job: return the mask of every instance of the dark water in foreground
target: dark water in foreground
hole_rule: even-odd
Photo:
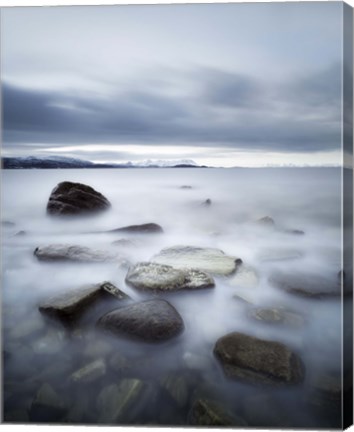
[[[192,423],[193,408],[198,400],[212,401],[228,412],[236,426],[246,427],[317,428],[340,427],[341,319],[341,297],[307,298],[286,292],[273,285],[269,279],[275,271],[296,274],[309,272],[332,281],[341,269],[340,169],[137,169],[133,170],[42,170],[2,171],[2,220],[15,223],[2,227],[3,411],[6,422],[36,422],[82,424],[106,423],[110,405],[119,403],[126,397],[118,424],[187,425]],[[111,242],[122,238],[134,240],[134,245],[120,249],[132,263],[147,261],[164,247],[183,245],[219,248],[229,255],[241,258],[251,271],[243,281],[234,281],[230,278],[215,277],[215,289],[169,294],[164,297],[180,312],[186,328],[180,336],[162,344],[147,344],[105,334],[95,328],[95,322],[103,313],[120,306],[115,300],[106,300],[89,309],[72,330],[39,314],[38,304],[49,297],[82,285],[110,281],[137,301],[150,298],[125,284],[126,271],[111,263],[80,264],[39,262],[32,254],[36,247],[54,243],[77,244],[110,251],[118,249]],[[212,352],[218,338],[232,331],[238,331],[264,339],[283,342],[301,357],[306,369],[305,382],[295,386],[257,386],[227,379]],[[66,180],[87,183],[105,195],[113,205],[111,210],[97,217],[72,221],[51,219],[46,216],[45,208],[50,192],[57,183]],[[251,311],[260,308],[286,308],[300,317],[301,325],[287,325],[255,319]],[[83,234],[89,232],[148,222],[160,223],[164,230],[162,235]],[[72,374],[89,364],[95,371],[89,379],[72,380]],[[274,218],[275,226],[263,226],[254,222],[265,215]],[[241,302],[235,295],[245,296],[250,303]],[[294,229],[304,231],[302,235],[287,232]],[[211,198],[210,207],[200,204]]]

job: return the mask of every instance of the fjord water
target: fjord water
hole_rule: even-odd
[[[319,376],[339,377],[341,370],[341,297],[308,298],[284,291],[272,284],[269,277],[276,271],[293,273],[309,272],[322,278],[335,279],[341,268],[341,171],[336,168],[171,169],[3,170],[2,175],[2,220],[12,222],[2,226],[2,316],[4,363],[4,421],[32,421],[26,417],[41,385],[49,383],[70,410],[58,420],[44,415],[46,422],[99,423],[98,395],[105,386],[127,377],[143,379],[150,390],[149,396],[139,402],[142,406],[132,408],[125,423],[182,425],[188,423],[188,413],[194,400],[199,397],[217,401],[249,426],[270,427],[340,427],[340,413],[322,403],[320,390],[312,385]],[[90,310],[76,329],[69,331],[57,323],[43,318],[38,310],[38,303],[56,294],[88,284],[110,281],[137,301],[150,297],[125,284],[126,271],[113,263],[73,264],[39,262],[33,254],[35,247],[58,243],[82,245],[102,250],[119,251],[132,263],[148,261],[164,247],[186,245],[217,248],[237,258],[254,271],[255,283],[230,283],[230,278],[215,277],[215,288],[191,292],[180,292],[163,296],[181,313],[186,328],[180,336],[166,343],[151,345],[104,334],[95,328],[96,318],[120,305],[108,302]],[[305,382],[296,386],[265,387],[232,381],[225,377],[212,351],[217,338],[234,331],[284,343],[301,357],[306,370]],[[106,196],[113,206],[109,211],[89,218],[67,219],[50,218],[46,213],[46,204],[51,191],[58,183],[66,180],[88,184]],[[257,307],[289,309],[304,320],[302,325],[290,326],[253,319],[251,311]],[[101,357],[108,363],[105,374],[92,383],[72,383],[68,378],[74,371]],[[167,393],[162,383],[170,375],[187,377],[188,391],[182,404],[178,405]],[[164,234],[93,233],[129,225],[155,222],[163,226]],[[275,226],[262,225],[255,221],[265,216],[273,218]],[[132,244],[118,246],[111,243],[121,238],[133,240]],[[111,365],[117,356],[128,365],[118,369]],[[251,303],[242,302],[234,297],[239,294],[246,297]],[[212,200],[210,205],[202,205],[208,199]]]

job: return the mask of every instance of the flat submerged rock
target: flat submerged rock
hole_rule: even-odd
[[[269,280],[270,283],[278,288],[295,295],[314,299],[318,299],[330,297],[337,297],[341,295],[341,288],[340,281],[336,274],[326,277],[321,275],[310,273],[300,273],[302,272],[291,273],[281,272],[279,271],[272,274]]]
[[[259,283],[259,277],[256,271],[251,267],[243,264],[238,266],[237,270],[233,276],[228,279],[228,284],[237,287],[247,287],[252,288],[256,287]]]
[[[69,321],[77,317],[90,305],[107,292],[111,294],[116,298],[122,300],[130,298],[126,294],[113,285],[107,282],[100,284],[94,284],[67,291],[57,296],[54,296],[43,302],[39,305],[39,309],[42,313],[56,317],[63,321]]]
[[[143,262],[136,265],[130,269],[125,279],[126,283],[140,290],[158,292],[169,292],[183,290],[192,290],[196,289],[209,288],[215,286],[213,278],[204,272],[194,269],[178,269],[168,265],[164,265],[153,262]]]
[[[152,258],[152,261],[158,263],[172,266],[175,268],[193,268],[213,274],[226,276],[232,274],[236,269],[241,259],[227,255],[222,251],[215,248],[206,248],[190,246],[173,246],[162,250]]]
[[[155,223],[145,223],[147,224],[133,225],[122,227],[115,229],[106,231],[104,232],[111,233],[121,233],[119,232],[128,233],[141,233],[145,234],[154,233],[163,233],[163,228],[159,225]]]
[[[295,249],[285,248],[264,248],[256,255],[260,262],[283,261],[298,259],[303,257],[303,252]]]
[[[231,413],[220,404],[210,400],[204,399],[197,399],[192,406],[188,416],[188,424],[195,426],[205,426],[203,427],[212,426],[210,427],[225,426],[244,427],[248,425],[242,418],[238,417]]]
[[[177,336],[183,331],[184,327],[183,319],[172,305],[168,301],[158,299],[141,302],[115,310],[104,315],[98,320],[97,325],[102,328],[120,336],[124,335],[147,342],[161,342]]]
[[[101,250],[93,249],[84,246],[65,244],[49,244],[51,245],[37,247],[34,251],[34,254],[38,260],[49,262],[80,262],[84,263],[93,262],[116,262],[123,266],[128,264],[126,258],[119,254]]]
[[[296,384],[302,382],[304,378],[304,366],[299,356],[293,352],[284,344],[277,342],[259,339],[255,337],[240,333],[234,332],[221,337],[216,343],[214,349],[214,353],[221,364],[225,373],[229,378],[248,382],[255,384],[271,384],[275,385],[286,384]]]

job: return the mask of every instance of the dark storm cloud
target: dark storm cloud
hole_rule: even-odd
[[[227,72],[214,69],[202,70],[204,84],[204,96],[206,101],[212,104],[224,106],[245,108],[249,107],[254,108],[255,104],[259,104],[264,96],[262,88],[258,82],[246,75]]]
[[[163,88],[149,86],[142,80],[133,80],[125,86],[123,91],[110,93],[109,97],[99,97],[93,93],[77,94],[54,91],[39,91],[17,87],[3,83],[4,143],[6,147],[27,143],[71,145],[86,143],[126,143],[163,145],[174,144],[200,146],[213,146],[217,144],[236,149],[294,152],[308,152],[338,149],[340,144],[340,69],[338,64],[310,75],[280,83],[265,83],[245,75],[226,71],[197,68],[189,79],[189,94],[176,91],[172,93]]]

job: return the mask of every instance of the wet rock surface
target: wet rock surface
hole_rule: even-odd
[[[287,248],[283,248],[279,247],[280,248],[266,248],[262,250],[258,253],[258,259],[262,262],[282,261],[293,260],[298,259],[303,257],[303,253],[299,250]]]
[[[260,218],[256,221],[260,226],[269,227],[275,227],[275,222],[273,218],[269,216],[265,216]]]
[[[10,210],[7,216],[16,222],[16,227],[3,228],[5,259],[3,379],[4,420],[12,422],[131,425],[208,426],[279,428],[340,427],[342,393],[339,362],[342,345],[340,338],[340,283],[350,286],[350,271],[341,272],[332,214],[328,214],[324,225],[318,217],[313,226],[307,216],[316,216],[311,202],[308,213],[298,219],[291,213],[286,223],[287,210],[252,204],[253,196],[242,201],[234,189],[228,199],[225,187],[220,194],[196,180],[193,190],[178,190],[179,186],[196,179],[186,178],[139,191],[141,202],[127,190],[120,197],[121,187],[113,183],[110,193],[118,210],[98,219],[86,218],[71,219],[67,230],[69,218],[43,218],[43,232],[38,218],[31,221]],[[111,280],[125,291],[109,282],[86,286],[87,292],[63,291],[71,281],[95,281],[100,273],[99,280]],[[268,216],[256,224],[253,214],[273,214],[285,221],[283,227]],[[140,215],[161,223],[121,226],[143,220]],[[303,275],[313,261],[317,267],[317,275]],[[164,247],[157,257],[167,263],[152,261],[150,257]],[[322,234],[329,227],[333,236],[328,242]],[[229,331],[249,333],[256,336],[241,333],[227,341]],[[176,238],[184,245],[195,244],[209,247],[175,246]],[[35,259],[31,255],[34,248],[43,241],[49,245],[35,250]],[[272,280],[275,270],[284,272],[283,278]],[[153,199],[161,191],[161,209]],[[301,230],[287,228],[306,226],[307,237]],[[179,200],[163,200],[175,193]],[[192,291],[216,285],[214,290]],[[55,263],[50,265],[38,264],[37,260]],[[130,264],[123,258],[128,250]],[[117,230],[96,231],[117,226]],[[306,381],[302,362],[303,358],[306,365]],[[52,292],[61,292],[60,296],[51,297]],[[214,194],[217,205],[208,198]],[[161,225],[169,229],[164,236]],[[245,262],[235,256],[239,251]],[[40,300],[43,310],[37,310]],[[334,277],[326,277],[332,270]]]
[[[184,324],[182,318],[174,307],[168,302],[164,300],[150,300],[137,303],[108,313],[99,319],[97,325],[102,328],[120,336],[124,335],[142,340],[148,342],[162,342],[178,335],[184,330]]]
[[[170,292],[182,290],[192,290],[206,288],[214,287],[214,282],[213,278],[204,272],[194,269],[177,269],[172,267],[172,266],[159,264],[154,262],[147,262],[143,263],[139,263],[130,269],[125,279],[128,284],[140,290],[155,292]]]
[[[34,251],[34,254],[38,260],[48,262],[80,262],[84,263],[95,262],[115,262],[120,265],[127,265],[127,261],[126,258],[118,254],[112,252],[93,249],[84,246],[64,244],[52,244],[50,245],[37,247]]]
[[[59,216],[76,216],[86,214],[94,214],[106,210],[111,207],[110,201],[100,193],[91,187],[84,184],[65,181],[58,184],[51,193],[47,206],[47,214]]]
[[[222,426],[247,426],[247,424],[242,418],[238,417],[231,413],[227,410],[221,405],[213,401],[205,399],[197,399],[194,403],[189,414],[189,424],[196,426],[215,426],[213,427]]]
[[[159,225],[155,223],[145,223],[147,224],[133,225],[127,226],[111,230],[104,232],[111,233],[141,233],[145,234],[154,233],[163,233],[163,228]]]
[[[145,386],[142,380],[132,378],[128,379],[124,379],[118,384],[112,384],[102,389],[97,398],[98,423],[106,423],[111,424],[128,422],[143,392]]]
[[[322,411],[327,411],[334,412],[338,414],[340,413],[342,400],[342,389],[341,378],[340,374],[330,373],[323,373],[321,374],[317,374],[310,379],[310,390],[309,394],[307,398],[307,402],[314,406],[318,409]]]
[[[176,268],[193,268],[213,274],[226,276],[231,274],[237,269],[239,258],[226,255],[223,251],[213,248],[206,248],[190,246],[176,246],[162,249],[159,254],[154,256],[151,260],[161,264],[170,265]]]
[[[104,293],[108,293],[114,296],[116,299],[123,300],[130,299],[127,295],[112,284],[108,282],[103,282],[105,283],[85,286],[71,290],[43,301],[39,306],[40,312],[57,318],[63,321],[70,321],[79,317],[86,309],[89,306],[103,296]]]
[[[71,382],[89,383],[94,381],[105,375],[106,371],[106,365],[103,359],[99,359],[92,362],[75,371],[70,377]]]
[[[36,422],[50,422],[57,421],[61,419],[66,410],[66,406],[56,391],[49,384],[45,383],[40,388],[37,393],[35,398],[32,403],[29,414],[30,420]]]
[[[289,427],[288,422],[287,413],[283,411],[285,410],[281,403],[269,394],[262,393],[246,397],[242,402],[244,416],[250,426],[261,427],[266,424],[272,427],[280,428]]]
[[[269,279],[269,282],[275,286],[285,291],[298,296],[317,299],[340,296],[341,293],[340,288],[340,282],[334,274],[332,277],[326,277],[316,274],[299,272],[291,273],[282,272],[278,271],[273,273]]]
[[[259,284],[259,277],[255,269],[250,266],[244,265],[246,264],[242,264],[238,266],[236,271],[234,275],[227,280],[228,284],[235,286],[254,288]]]
[[[188,383],[186,377],[180,374],[176,373],[171,373],[161,379],[161,385],[171,397],[178,405],[182,407],[186,405],[188,401],[189,395]]]
[[[299,328],[304,325],[305,321],[303,317],[299,314],[289,310],[279,307],[271,307],[267,308],[255,308],[250,311],[249,315],[256,320],[271,324],[281,324]]]
[[[296,384],[302,382],[304,378],[304,367],[300,358],[286,346],[282,343],[259,339],[255,337],[240,333],[234,332],[220,338],[216,343],[214,349],[214,354],[220,362],[226,375],[230,378],[254,383],[255,384]]]

